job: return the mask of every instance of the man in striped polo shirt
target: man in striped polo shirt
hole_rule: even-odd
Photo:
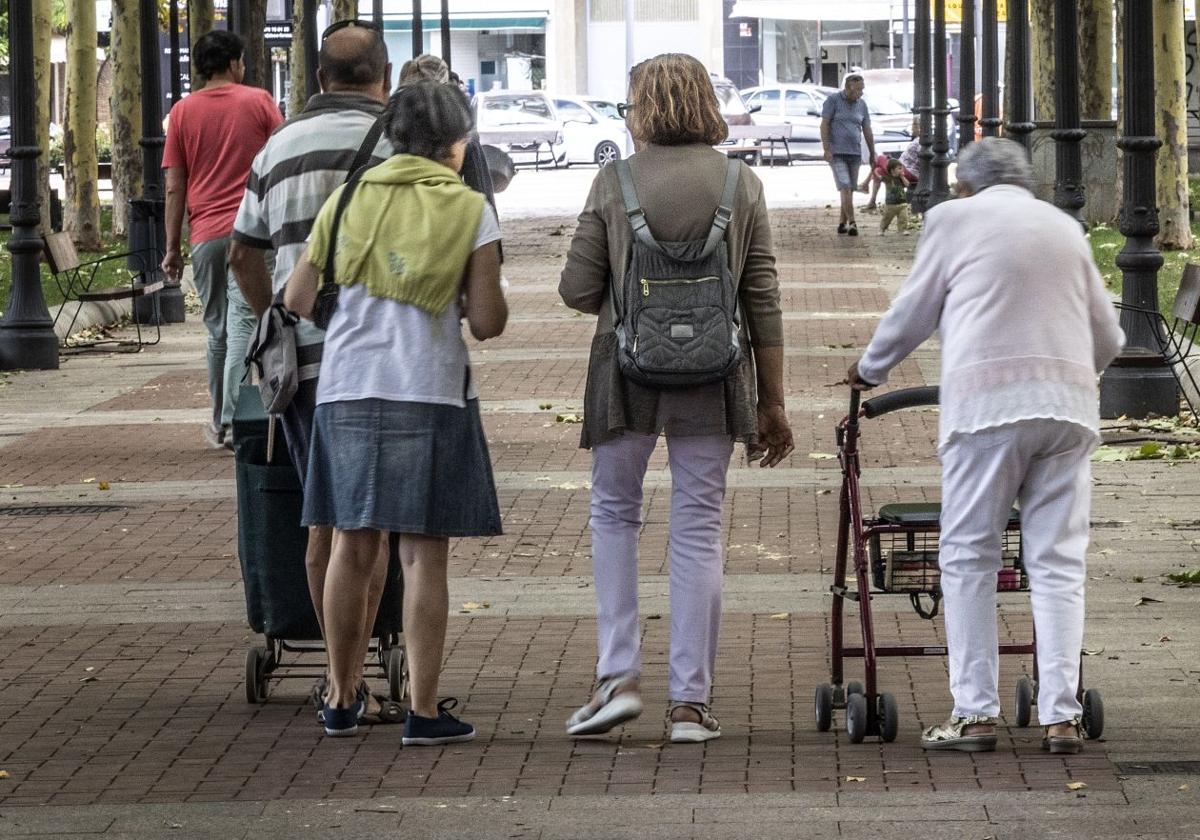
[[[246,189],[234,226],[230,262],[245,299],[259,318],[269,308],[274,294],[280,291],[305,248],[314,220],[329,195],[348,178],[349,170],[370,129],[382,113],[389,96],[391,69],[384,40],[378,30],[357,21],[333,26],[323,37],[319,55],[318,78],[322,92],[312,97],[302,112],[276,130],[253,162]],[[305,478],[324,333],[308,320],[302,320],[296,330],[300,381],[298,391],[282,417],[288,449],[302,482]],[[310,529],[306,562],[310,594],[323,630],[323,591],[333,529],[315,526]],[[380,564],[379,580],[372,582],[370,616],[364,616],[361,662],[365,657],[386,572],[386,564]],[[378,163],[394,154],[390,142],[382,136],[369,163]],[[367,715],[392,713],[401,724],[404,713],[367,699]],[[269,249],[276,251],[273,278],[264,259]]]

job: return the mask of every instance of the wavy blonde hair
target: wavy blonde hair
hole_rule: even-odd
[[[639,63],[630,72],[627,124],[634,138],[639,142],[668,146],[698,143],[715,146],[728,137],[728,126],[720,112],[719,105],[711,80],[704,66],[694,57],[683,54],[663,54]]]

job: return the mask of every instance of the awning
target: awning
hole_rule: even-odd
[[[730,18],[746,17],[785,20],[862,21],[888,20],[892,18],[893,3],[886,0],[736,0]],[[897,16],[901,15],[897,7]]]

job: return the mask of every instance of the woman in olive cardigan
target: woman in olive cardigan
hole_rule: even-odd
[[[567,306],[599,317],[590,355],[581,446],[593,450],[591,524],[598,609],[598,684],[590,701],[567,721],[567,733],[584,736],[606,732],[642,713],[638,681],[640,668],[637,599],[637,548],[646,465],[660,434],[666,437],[672,477],[670,540],[671,647],[669,672],[671,741],[699,742],[720,736],[720,727],[707,708],[719,627],[722,576],[721,511],[733,443],[741,441],[762,466],[775,466],[793,450],[783,399],[783,332],[778,283],[762,183],[742,165],[725,240],[741,307],[743,363],[723,382],[666,391],[641,386],[625,378],[618,368],[609,283],[623,284],[633,238],[614,166],[600,170],[579,220],[558,290]],[[711,148],[728,135],[709,76],[698,60],[686,55],[662,55],[639,64],[631,71],[628,122],[639,151],[629,161],[635,187],[655,239],[663,243],[704,239],[722,195],[727,165],[725,156]]]

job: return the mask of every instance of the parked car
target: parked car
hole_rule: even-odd
[[[567,161],[567,150],[562,123],[550,98],[542,91],[501,91],[478,92],[472,101],[475,112],[477,129],[486,145],[493,145],[510,156],[516,165],[556,165]],[[488,143],[488,131],[501,131],[517,135],[508,142]],[[527,139],[520,136],[523,132],[528,134]]]
[[[555,96],[553,102],[558,116],[562,122],[566,148],[566,164],[594,164],[602,168],[621,158],[627,150],[629,134],[624,122],[617,113],[616,104],[577,96]],[[611,118],[601,109],[610,105],[615,118]]]

